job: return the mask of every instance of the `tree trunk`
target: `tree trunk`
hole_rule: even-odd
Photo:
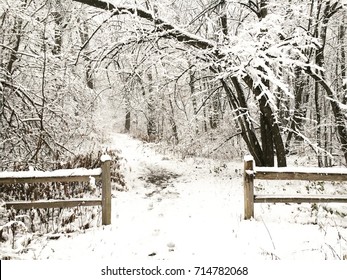
[[[149,82],[148,87],[147,109],[147,133],[149,141],[150,142],[154,142],[157,138],[156,117],[156,112],[155,99],[153,91],[153,77],[152,73],[148,72],[147,74],[148,82]],[[151,69],[148,70],[151,71]]]
[[[264,163],[265,166],[274,166],[275,149],[276,151],[277,159],[277,163],[278,167],[286,167],[286,156],[285,147],[282,138],[279,123],[276,118],[267,98],[266,94],[263,94],[262,90],[259,86],[255,87],[253,85],[253,80],[249,75],[243,78],[247,85],[253,92],[259,102],[260,114],[261,136],[263,153]],[[258,7],[258,16],[260,21],[264,19],[268,14],[268,0],[261,0]],[[270,90],[270,81],[262,79],[262,83]],[[258,69],[261,71],[263,69]]]
[[[261,19],[263,19],[267,16],[268,12],[268,8],[267,10],[268,2],[270,1],[266,0],[262,0],[260,1],[259,12],[259,18]]]
[[[197,109],[197,105],[195,85],[195,72],[191,69],[190,68],[189,75],[189,80],[190,94],[192,102],[194,118],[195,134],[198,135],[199,131],[199,125],[197,119],[197,115],[198,113]]]
[[[345,17],[347,16],[343,15],[342,23],[339,27],[339,31],[338,36],[339,36],[340,54],[340,61],[341,59],[340,65],[341,75],[342,81],[346,81],[342,84],[343,93],[342,91],[342,103],[346,105],[347,103],[347,78],[346,71],[347,73],[346,66],[346,62],[347,64],[346,57],[345,42],[346,26],[346,22]]]
[[[228,20],[227,13],[226,0],[220,0],[219,7],[220,19],[220,23],[219,23],[222,29],[223,38],[223,42],[225,40],[228,34]]]
[[[172,131],[172,133],[174,140],[174,144],[178,144],[179,140],[178,133],[178,131],[175,119],[174,109],[172,101],[172,98],[170,94],[169,99],[169,103],[171,111],[170,120],[171,127]]]
[[[21,33],[23,21],[22,19],[18,17],[18,18],[15,19],[15,23],[13,29],[13,34],[17,34],[15,36],[14,45],[10,53],[10,58],[7,64],[7,69],[8,75],[11,75],[13,72],[13,66],[15,62],[18,58],[17,56],[17,52],[19,49],[19,48],[21,41]]]
[[[272,154],[270,156],[266,155],[267,159],[264,163],[265,166],[273,166],[273,158],[271,161],[269,157],[273,157],[274,155],[273,149],[276,148],[277,163],[278,167],[285,167],[287,163],[286,162],[286,154],[284,144],[282,139],[281,132],[280,128],[270,104],[266,94],[262,94],[262,89],[258,86],[254,88],[253,85],[253,80],[247,75],[244,79],[249,88],[251,88],[256,97],[259,101],[260,110],[261,118],[265,118],[261,124],[263,133],[268,133],[263,137],[267,137],[262,141],[263,147],[266,145],[266,149]],[[262,153],[265,153],[264,149]],[[273,144],[272,146],[271,141]]]
[[[130,132],[131,126],[131,113],[129,109],[127,107],[126,111],[125,120],[125,130],[126,132]]]
[[[88,88],[93,89],[94,89],[94,82],[92,66],[90,59],[88,56],[85,56],[86,67],[85,72],[85,77]],[[83,45],[88,41],[89,37],[89,30],[87,24],[84,22],[80,25],[79,32],[81,40],[82,45]]]
[[[319,91],[319,83],[317,82],[315,82],[314,91],[315,108],[316,118],[316,133],[317,147],[320,149],[321,149],[322,144],[321,141],[321,108],[319,100],[320,96]],[[321,167],[323,166],[322,155],[320,150],[319,150],[316,151],[317,155],[318,166]]]
[[[304,118],[306,115],[306,105],[308,102],[308,94],[304,92],[304,89],[307,84],[303,79],[305,79],[301,73],[301,69],[297,69],[295,70],[294,93],[294,111],[290,121],[288,134],[287,135],[285,146],[286,151],[287,155],[290,151],[290,147],[291,141],[293,137],[297,140],[303,140],[300,136],[301,131],[303,130],[303,126]]]
[[[237,78],[232,76],[231,81],[235,89],[237,96],[232,92],[231,85],[224,80],[221,80],[221,82],[225,91],[230,105],[237,117],[237,120],[239,124],[241,129],[241,133],[242,137],[246,144],[249,151],[253,157],[257,166],[262,166],[265,164],[263,156],[263,152],[260,145],[256,135],[252,120],[249,115],[248,106],[245,97],[244,92]]]
[[[54,20],[55,24],[54,31],[54,44],[52,52],[54,55],[58,55],[61,53],[62,43],[62,28],[63,14],[61,8],[61,0],[56,0],[56,3],[54,7],[55,11],[53,12],[52,13]]]
[[[267,166],[274,166],[274,156],[275,158],[274,145],[271,124],[269,121],[269,119],[264,113],[260,113],[260,117],[261,137],[262,147],[264,158],[264,165]],[[263,100],[262,99],[260,107],[261,106],[262,107],[266,106]]]
[[[346,164],[347,164],[347,133],[344,113],[343,113],[339,104],[337,98],[336,94],[334,92],[324,79],[323,77],[316,74],[310,67],[303,68],[314,80],[319,82],[320,84],[324,89],[325,90],[330,102],[334,116],[336,124],[337,130],[341,145],[342,152],[343,152]]]

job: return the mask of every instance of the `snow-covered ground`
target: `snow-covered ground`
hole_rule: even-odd
[[[242,162],[224,162],[208,159],[176,159],[169,155],[156,154],[153,144],[145,144],[124,134],[115,134],[109,148],[120,149],[128,191],[123,192],[114,191],[112,202],[112,225],[88,229],[84,232],[61,236],[56,240],[41,238],[31,242],[28,252],[19,257],[24,259],[99,260],[103,259],[122,260],[168,260],[172,261],[244,259],[251,260],[309,260],[342,259],[347,258],[347,216],[347,207],[342,205],[326,205],[313,206],[309,204],[293,205],[277,204],[255,204],[255,219],[248,221],[243,220],[243,207]],[[323,187],[307,182],[276,182],[258,181],[255,188],[260,192],[289,191],[294,189],[303,193],[311,186],[310,192]],[[322,186],[327,189],[331,188],[347,190],[344,185]]]

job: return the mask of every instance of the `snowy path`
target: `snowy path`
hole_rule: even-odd
[[[89,229],[86,233],[49,241],[42,250],[37,251],[36,259],[100,259],[145,260],[149,259],[164,260],[221,260],[246,258],[251,259],[322,259],[333,254],[339,247],[341,257],[347,250],[347,245],[340,239],[336,239],[336,230],[326,228],[324,233],[315,225],[304,225],[278,221],[274,222],[248,221],[242,221],[243,204],[242,177],[234,170],[242,168],[242,163],[231,163],[223,166],[211,160],[201,159],[191,159],[183,160],[171,159],[155,153],[152,149],[126,135],[116,134],[111,147],[121,150],[126,167],[125,175],[129,192],[114,192],[115,196],[112,201],[112,226]],[[326,249],[323,244],[330,245],[334,250]],[[343,235],[347,236],[346,230]]]
[[[39,258],[97,258],[134,258],[179,259],[183,257],[222,257],[234,250],[232,244],[225,244],[225,240],[230,240],[236,231],[231,226],[231,220],[241,220],[240,188],[235,188],[234,192],[239,194],[232,196],[231,190],[232,184],[232,179],[210,174],[210,169],[203,161],[191,160],[186,161],[168,160],[164,157],[143,146],[139,141],[132,139],[126,135],[118,134],[114,138],[114,147],[122,151],[122,156],[129,167],[125,173],[128,188],[129,192],[115,192],[115,197],[112,202],[112,226],[107,227],[103,230],[96,230],[71,238],[63,238],[48,245],[41,254]],[[177,175],[177,178],[173,178],[158,187],[145,181],[148,174],[154,176]],[[239,213],[233,213],[235,208],[239,209]],[[230,189],[225,188],[226,183]]]

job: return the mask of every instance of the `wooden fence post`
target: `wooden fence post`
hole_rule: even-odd
[[[244,219],[247,220],[252,218],[250,217],[254,217],[254,164],[253,157],[249,155],[248,155],[244,157],[244,172],[243,176],[244,190]]]
[[[110,225],[111,223],[111,185],[110,166],[111,158],[107,155],[103,155],[101,158],[101,163],[102,175],[101,173],[102,181],[102,225]]]

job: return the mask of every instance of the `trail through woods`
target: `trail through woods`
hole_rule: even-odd
[[[123,192],[113,191],[112,208],[112,225],[89,229],[84,232],[61,237],[56,240],[44,240],[31,254],[27,254],[27,258],[75,260],[85,259],[160,260],[220,260],[249,258],[254,259],[340,259],[347,253],[347,232],[345,227],[334,226],[329,219],[325,224],[309,224],[310,213],[297,210],[298,206],[271,206],[264,205],[256,207],[256,219],[251,221],[243,221],[242,161],[234,162],[219,162],[207,159],[190,159],[180,160],[168,155],[157,154],[151,146],[122,134],[114,134],[111,148],[119,149],[123,158],[123,164],[128,190]]]

